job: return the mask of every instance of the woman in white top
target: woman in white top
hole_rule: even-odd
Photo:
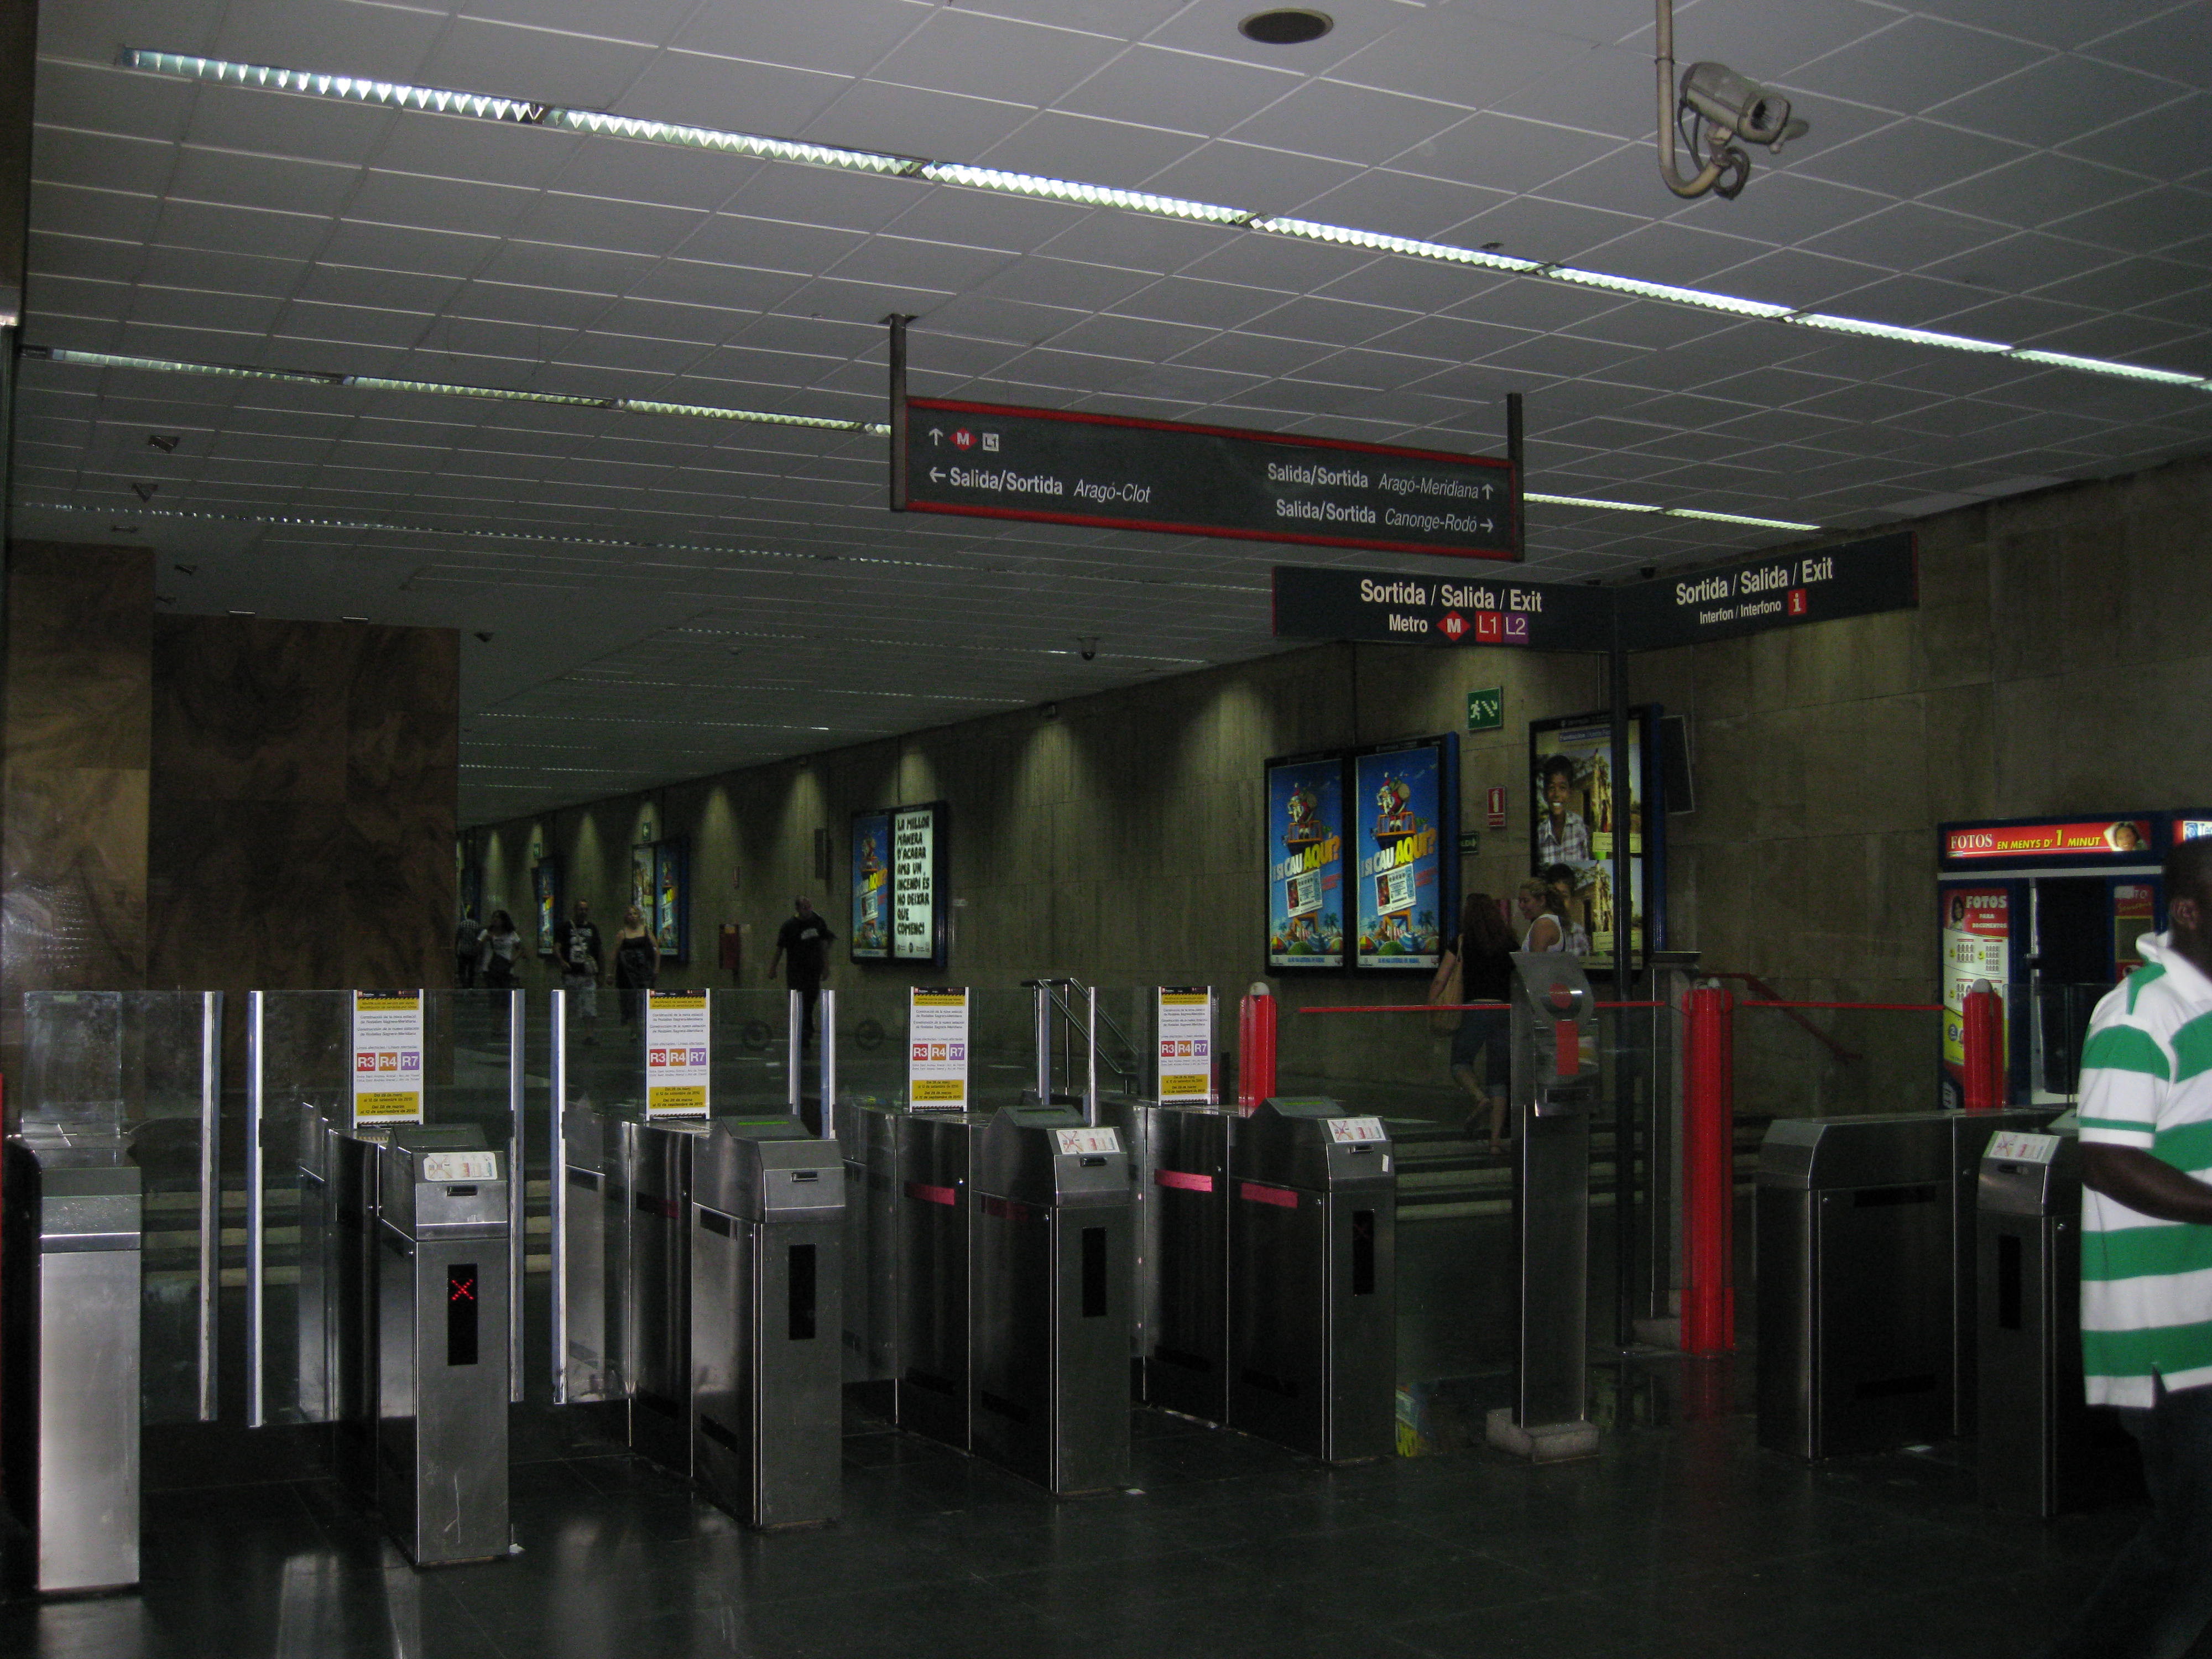
[[[1559,913],[1559,902],[1556,893],[1545,881],[1533,877],[1520,883],[1516,890],[1516,908],[1524,925],[1521,950],[1537,954],[1558,953],[1564,949],[1566,935],[1564,922]]]

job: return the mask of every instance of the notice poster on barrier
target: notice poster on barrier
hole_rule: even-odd
[[[1161,1104],[1212,1104],[1216,1103],[1212,1054],[1213,996],[1210,988],[1161,988],[1157,992],[1158,1097]]]
[[[2009,977],[2010,894],[2005,886],[1977,887],[1951,886],[1941,890],[1943,971],[1943,1006],[1942,1049],[1944,1066],[1957,1087],[1963,1088],[1965,1054],[1964,1022],[1966,996],[1978,981],[1985,981],[2003,997],[2007,994]]]
[[[911,1110],[961,1112],[968,1109],[969,992],[964,988],[911,988],[909,992],[908,1098]]]
[[[423,1068],[423,1000],[420,992],[356,992],[353,994],[352,1042],[354,1057],[353,1125],[420,1124],[424,1117]]]
[[[646,1096],[647,1120],[706,1117],[709,1112],[709,994],[701,991],[645,992]]]

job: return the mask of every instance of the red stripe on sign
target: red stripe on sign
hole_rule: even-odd
[[[1249,1182],[1239,1182],[1239,1195],[1246,1200],[1288,1208],[1297,1208],[1299,1196],[1293,1190]]]
[[[1213,1192],[1215,1184],[1212,1176],[1165,1170],[1156,1170],[1156,1182],[1162,1187],[1202,1193]]]
[[[946,1206],[955,1206],[957,1203],[957,1192],[956,1188],[909,1182],[905,1184],[906,1194],[921,1200]]]

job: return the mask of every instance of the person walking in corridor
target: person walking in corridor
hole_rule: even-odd
[[[794,899],[794,914],[781,927],[768,975],[774,978],[779,963],[786,963],[787,988],[802,995],[801,1048],[811,1043],[821,985],[828,967],[828,945],[836,938],[825,921],[815,913],[810,899],[803,895]]]

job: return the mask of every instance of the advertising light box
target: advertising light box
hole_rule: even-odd
[[[1340,755],[1269,761],[1266,771],[1266,858],[1268,872],[1267,961],[1270,969],[1342,969],[1346,962],[1344,760]]]
[[[1390,971],[1434,970],[1455,925],[1458,787],[1456,735],[1446,734],[1362,751],[1352,758],[1352,799],[1346,815],[1352,829],[1347,873],[1355,896],[1353,964],[1357,969]]]

